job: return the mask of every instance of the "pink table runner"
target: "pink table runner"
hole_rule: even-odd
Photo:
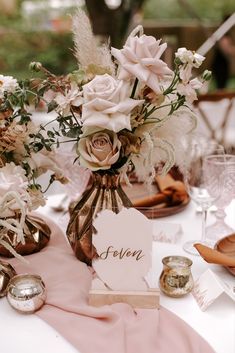
[[[162,307],[158,310],[142,309],[134,310],[126,304],[116,304],[99,308],[88,306],[87,297],[91,281],[91,274],[87,266],[76,259],[65,239],[61,229],[48,220],[47,222],[53,231],[49,245],[39,253],[27,256],[30,265],[26,265],[13,258],[12,262],[18,273],[33,273],[41,275],[46,285],[48,293],[46,303],[36,314],[54,328],[82,353],[214,353],[213,349],[189,326],[175,315]]]

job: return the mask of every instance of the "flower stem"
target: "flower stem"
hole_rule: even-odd
[[[77,139],[70,139],[72,140],[60,141],[59,144],[69,143],[70,142],[75,142],[79,140]],[[57,142],[56,142],[54,143],[50,144],[53,145],[57,144]]]
[[[204,242],[206,238],[206,229],[207,213],[207,209],[203,209],[202,216],[202,229],[201,242]]]
[[[130,98],[134,98],[136,90],[138,83],[138,78],[136,78],[134,84]]]
[[[175,86],[179,79],[179,76],[177,71],[176,71],[173,78],[171,83],[169,87],[163,92],[163,95],[166,95],[172,92]]]

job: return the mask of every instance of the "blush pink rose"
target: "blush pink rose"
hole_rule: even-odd
[[[162,79],[164,79],[165,75],[172,75],[172,71],[168,68],[167,64],[160,59],[161,56],[167,47],[167,43],[161,44],[159,39],[158,41],[152,36],[140,35],[140,37],[134,36],[130,36],[127,41],[123,48],[124,49],[119,50],[113,47],[111,50],[112,55],[119,61],[120,65],[119,79],[124,80],[135,77],[152,89],[154,92],[159,93],[161,92],[160,83]]]

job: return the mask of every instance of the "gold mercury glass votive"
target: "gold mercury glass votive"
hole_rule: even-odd
[[[23,313],[33,313],[41,308],[45,302],[46,298],[46,292],[45,285],[40,276],[38,275],[24,274],[20,274],[22,275],[17,275],[11,279],[8,285],[7,290],[7,298],[10,305],[15,309]]]
[[[193,278],[191,272],[191,268],[192,262],[189,258],[181,256],[169,256],[162,259],[163,267],[162,273],[161,273],[159,281],[159,285],[162,292],[171,297],[176,297],[174,298],[180,297],[185,295],[191,291],[193,287]]]

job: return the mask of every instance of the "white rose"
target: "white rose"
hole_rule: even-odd
[[[144,102],[141,100],[136,100],[129,98],[130,94],[130,87],[128,83],[114,79],[113,77],[107,74],[102,75],[98,75],[90,82],[83,86],[84,99],[85,103],[83,104],[82,115],[83,127],[91,127],[96,126],[100,128],[107,129],[117,132],[125,128],[129,130],[131,129],[130,122],[130,112],[137,106]]]
[[[113,164],[117,162],[120,154],[121,143],[115,133],[111,131],[104,130],[104,131],[94,133],[94,134],[81,138],[78,144],[78,149],[80,164],[85,167],[93,171],[100,170],[105,170],[110,169]]]
[[[145,84],[157,93],[161,92],[160,84],[166,75],[172,75],[172,71],[168,68],[167,64],[159,59],[167,47],[167,43],[160,44],[161,40],[157,40],[152,36],[141,35],[140,37],[134,36],[129,36],[126,43],[121,51],[113,47],[111,50],[112,55],[118,60],[121,66],[119,78],[124,80],[135,77]]]
[[[11,76],[6,76],[0,75],[0,99],[3,98],[4,98],[4,92],[14,93],[16,89],[18,86],[17,80],[15,79]]]

